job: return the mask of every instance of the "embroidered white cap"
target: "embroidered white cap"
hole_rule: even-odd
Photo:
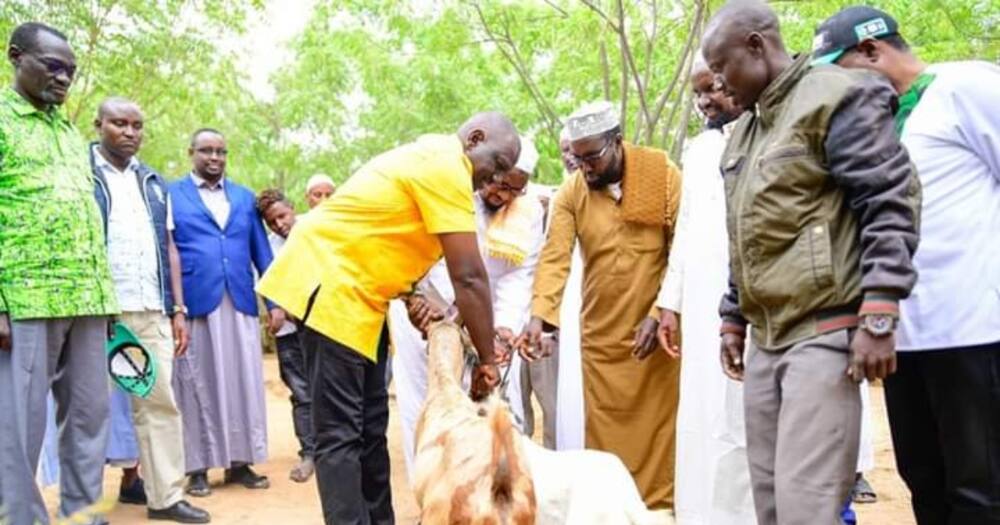
[[[522,136],[520,137],[521,147],[521,151],[515,167],[516,168],[523,171],[529,175],[529,176],[533,174],[539,159],[539,154],[532,140],[529,138]]]
[[[322,184],[327,184],[334,188],[337,188],[334,182],[329,176],[322,174],[316,174],[309,178],[306,185],[306,192],[310,191],[315,187]]]
[[[607,101],[600,101],[587,104],[576,110],[567,120],[566,128],[568,129],[569,139],[574,141],[604,133],[621,125],[620,119],[613,105]]]

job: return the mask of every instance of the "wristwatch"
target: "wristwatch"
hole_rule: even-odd
[[[180,313],[186,315],[187,315],[188,311],[188,310],[185,305],[177,304],[175,304],[173,308],[172,314],[175,314]]]
[[[859,327],[875,337],[884,337],[892,334],[896,327],[896,319],[894,316],[882,314],[870,314],[861,316],[859,323]]]

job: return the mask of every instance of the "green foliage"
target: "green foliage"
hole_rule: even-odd
[[[168,175],[175,176],[188,170],[187,147],[190,133],[201,126],[215,126],[228,134],[234,154],[234,171],[239,172],[248,164],[241,154],[255,134],[256,116],[243,114],[256,102],[242,86],[242,75],[236,69],[231,56],[219,51],[216,44],[221,36],[240,34],[247,15],[259,7],[258,3],[235,0],[204,0],[196,3],[182,0],[87,0],[0,2],[0,33],[5,43],[14,27],[25,21],[41,21],[67,34],[76,54],[79,71],[65,109],[72,120],[88,138],[96,139],[93,124],[97,107],[104,98],[111,95],[124,96],[136,101],[143,107],[147,122],[142,158]],[[9,86],[12,72],[10,66],[0,68],[0,82]]]
[[[249,93],[247,73],[239,69],[236,51],[219,44],[244,33],[248,18],[261,13],[265,0],[16,0],[0,3],[0,33],[7,35],[18,22],[39,19],[69,33],[81,68],[67,108],[76,124],[92,136],[91,123],[98,101],[110,94],[132,97],[145,108],[148,123],[144,159],[173,177],[189,169],[186,151],[190,131],[205,125],[225,131],[231,152],[230,171],[236,179],[257,188],[281,185],[293,198],[303,194],[305,179],[320,171],[342,181],[366,159],[426,132],[450,133],[473,112],[496,108],[512,116],[521,131],[535,137],[543,158],[538,169],[540,181],[554,183],[561,178],[556,142],[560,119],[583,103],[606,97],[622,106],[627,139],[679,151],[683,136],[698,129],[685,84],[688,36],[698,37],[700,24],[723,2],[712,0],[701,12],[702,0],[506,0],[502,2],[483,0],[318,0],[304,30],[290,42],[292,59],[271,76],[277,97],[263,102]],[[1000,60],[1000,0],[884,0],[871,2],[893,14],[916,52],[928,62],[964,59]],[[788,48],[808,52],[816,24],[850,2],[839,0],[773,1],[781,19]],[[0,81],[9,83],[10,67],[0,69]]]

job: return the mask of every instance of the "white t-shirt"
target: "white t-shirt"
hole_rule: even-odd
[[[928,70],[936,75],[906,122],[901,138],[916,166],[922,185],[923,198],[919,246],[913,259],[919,278],[910,297],[901,303],[901,319],[897,337],[897,348],[905,351],[944,349],[1000,342],[1000,67],[984,62],[956,62],[931,65]]]

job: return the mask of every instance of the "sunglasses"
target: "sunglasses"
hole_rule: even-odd
[[[597,152],[583,156],[571,155],[574,162],[575,162],[579,165],[585,163],[592,166],[604,156],[613,144],[613,141],[609,141],[602,149]]]
[[[49,74],[53,76],[57,76],[61,73],[64,73],[70,79],[74,78],[77,68],[76,66],[55,58],[33,55],[29,55],[44,66]]]

